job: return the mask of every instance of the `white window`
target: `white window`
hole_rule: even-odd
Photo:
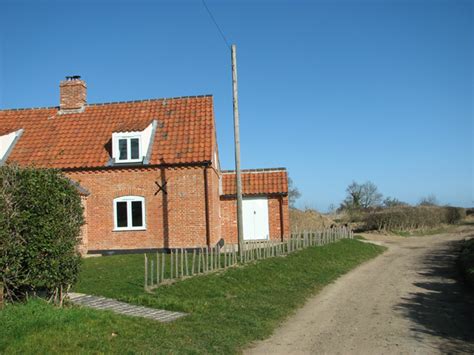
[[[125,196],[114,199],[113,205],[114,209],[114,230],[146,230],[145,217],[145,201],[143,197],[137,196]]]
[[[124,134],[114,136],[114,143],[115,153],[114,155],[116,162],[139,162],[143,160],[143,156],[141,146],[141,136],[136,134],[130,133],[122,133]]]

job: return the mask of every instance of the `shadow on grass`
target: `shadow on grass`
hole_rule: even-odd
[[[437,342],[431,345],[444,353],[474,353],[474,295],[462,281],[456,265],[456,261],[459,254],[460,242],[447,242],[443,247],[435,252],[426,255],[422,261],[419,274],[425,278],[425,282],[418,282],[414,284],[421,289],[419,292],[411,293],[396,307],[412,321],[412,331],[416,337],[421,334],[427,334],[437,337]]]

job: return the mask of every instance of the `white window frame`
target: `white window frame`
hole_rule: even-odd
[[[113,212],[114,224],[114,231],[119,231],[142,230],[146,230],[146,217],[145,198],[141,196],[124,196],[113,199],[113,208],[114,214]],[[127,202],[127,227],[118,227],[117,222],[117,202]],[[131,209],[132,202],[142,202],[142,226],[136,227],[132,226],[132,207]]]
[[[143,154],[143,144],[141,134],[136,132],[131,132],[127,133],[114,134],[114,158],[117,163],[123,163],[142,162],[144,157]],[[138,139],[139,143],[139,157],[136,159],[131,159],[131,139]],[[119,140],[127,140],[127,159],[120,159]]]

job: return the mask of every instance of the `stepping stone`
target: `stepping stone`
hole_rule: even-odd
[[[68,296],[71,302],[74,304],[90,308],[101,310],[107,310],[119,314],[130,316],[152,319],[164,323],[173,321],[187,315],[186,313],[162,310],[140,306],[133,305],[113,299],[102,297],[82,294],[80,293],[69,293]]]

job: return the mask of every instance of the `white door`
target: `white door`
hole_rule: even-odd
[[[268,207],[268,202],[267,198],[257,197],[259,198],[243,198],[243,226],[244,240],[254,240],[269,239],[269,230]]]

